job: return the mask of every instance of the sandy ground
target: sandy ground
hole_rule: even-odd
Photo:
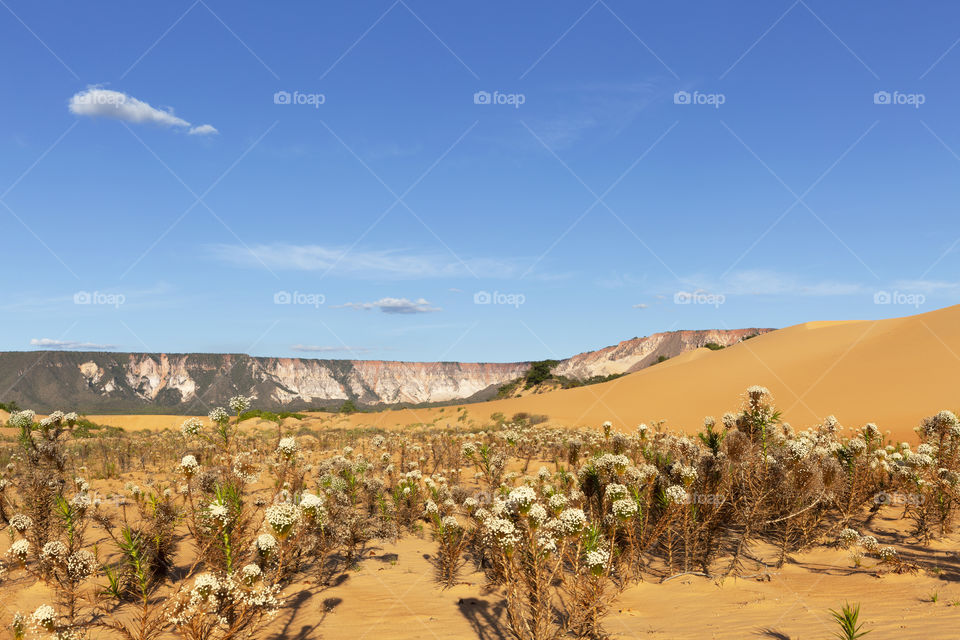
[[[874,569],[875,560],[865,559],[861,568],[855,568],[846,551],[826,546],[796,555],[781,569],[757,567],[770,575],[768,579],[728,579],[724,581],[688,575],[663,584],[653,581],[630,586],[614,598],[605,627],[614,638],[648,638],[661,640],[771,638],[799,640],[832,638],[834,629],[829,612],[848,602],[861,604],[861,620],[872,638],[957,638],[960,618],[960,562],[954,550],[960,538],[953,536],[926,547],[904,545],[903,522],[894,520],[900,512],[886,507],[870,530],[883,542],[895,544],[904,558],[919,562],[925,568],[915,575],[881,574]],[[398,543],[372,543],[357,566],[339,575],[332,586],[322,587],[305,581],[289,586],[284,592],[288,605],[259,637],[273,640],[322,638],[326,640],[449,638],[505,640],[502,594],[486,589],[483,576],[467,567],[461,572],[461,584],[444,590],[434,580],[433,556],[436,547],[428,538],[406,537]],[[49,588],[30,579],[6,584],[0,590],[0,598],[7,611],[32,611],[38,604],[53,600]]]
[[[638,423],[664,419],[670,427],[692,431],[699,429],[704,416],[735,410],[746,387],[758,383],[770,388],[787,421],[801,428],[817,423],[832,413],[846,426],[858,427],[873,421],[899,439],[912,439],[912,430],[922,418],[943,409],[960,409],[960,305],[910,317],[876,321],[814,322],[782,329],[716,352],[701,349],[607,383],[519,398],[464,405],[470,420],[481,424],[498,411],[509,417],[519,412],[548,415],[554,425],[594,427],[609,419],[620,429],[633,429]],[[457,407],[393,410],[339,417],[320,414],[305,424],[312,427],[336,425],[398,427],[419,423],[457,424]],[[178,427],[182,416],[89,416],[94,421],[130,429]]]

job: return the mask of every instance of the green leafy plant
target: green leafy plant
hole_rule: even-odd
[[[863,625],[859,622],[860,604],[852,605],[846,602],[839,611],[834,610],[830,610],[831,615],[840,629],[834,635],[841,640],[855,640],[864,636],[871,631],[861,631]]]

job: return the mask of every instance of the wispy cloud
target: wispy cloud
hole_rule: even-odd
[[[396,298],[386,297],[374,302],[369,302],[357,303],[349,302],[345,304],[336,306],[333,308],[348,308],[356,310],[367,310],[378,309],[384,313],[397,314],[414,314],[434,312],[440,311],[442,309],[433,306],[426,300],[422,298],[412,301],[405,298]]]
[[[35,347],[47,349],[72,350],[113,350],[118,348],[114,345],[61,340],[46,338],[35,338],[30,340],[30,345]]]
[[[563,108],[560,112],[551,116],[532,118],[530,124],[539,137],[552,149],[561,149],[574,144],[589,135],[591,140],[604,136],[616,135],[630,124],[651,104],[667,93],[672,84],[660,79],[646,81],[619,83],[593,83],[562,89],[557,97],[557,103]]]
[[[109,118],[139,124],[147,123],[167,127],[185,129],[191,135],[209,135],[218,133],[217,129],[209,124],[194,126],[189,122],[175,115],[172,108],[159,109],[145,102],[121,92],[94,87],[91,87],[72,96],[68,105],[71,112],[79,116]]]
[[[209,250],[215,259],[224,263],[242,267],[261,268],[265,265],[273,270],[311,271],[324,273],[328,271],[337,275],[360,278],[382,278],[413,279],[447,277],[511,278],[521,274],[530,261],[508,258],[485,258],[460,260],[448,253],[416,253],[404,250],[376,250],[327,246],[275,243],[250,247],[224,244],[212,245]]]
[[[960,292],[960,282],[900,279],[893,282],[890,288],[907,292],[917,292],[929,295],[955,295]]]
[[[872,291],[877,287],[868,287],[862,283],[844,282],[829,280],[810,280],[791,274],[768,270],[744,270],[731,273],[720,281],[710,276],[694,276],[682,279],[686,285],[697,287],[701,291],[731,295],[785,295],[822,297],[829,296],[842,296],[864,294]]]
[[[373,352],[373,348],[368,347],[332,346],[295,344],[291,346],[291,350],[298,352],[313,353],[344,353],[363,354]]]
[[[640,303],[638,304],[634,304],[631,308],[638,309],[646,309],[650,306],[644,303]]]
[[[927,296],[955,297],[960,294],[960,282],[900,279],[867,283],[814,278],[771,270],[758,269],[733,272],[721,279],[712,275],[698,274],[682,278],[681,284],[697,294],[721,294],[727,296],[783,296],[806,297],[870,296],[879,291],[897,291],[905,293],[921,293]]]

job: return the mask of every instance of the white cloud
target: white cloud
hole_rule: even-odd
[[[39,347],[50,349],[54,349],[77,350],[81,349],[98,350],[111,350],[116,349],[115,345],[60,340],[47,338],[35,338],[30,340],[30,346]]]
[[[397,314],[409,314],[426,313],[440,311],[441,309],[433,306],[428,301],[423,298],[413,301],[403,298],[394,298],[386,297],[374,302],[356,303],[349,302],[345,304],[336,306],[333,308],[348,308],[356,310],[365,310],[378,309],[384,313]]]
[[[359,354],[370,353],[374,349],[367,347],[333,346],[324,346],[312,345],[296,344],[291,346],[291,350],[299,352],[318,353],[341,353],[345,352]]]
[[[511,278],[523,274],[530,261],[508,258],[487,258],[459,260],[449,253],[414,253],[402,250],[370,250],[314,245],[297,245],[276,243],[249,247],[222,244],[209,246],[209,250],[216,260],[236,266],[261,268],[265,265],[274,270],[318,271],[359,278],[388,278],[407,279],[449,277]]]
[[[633,305],[633,308],[638,309],[647,309],[649,305],[648,305],[644,303],[641,303]]]
[[[216,128],[208,124],[196,126],[191,128],[188,132],[189,135],[205,135],[218,134],[219,132]]]
[[[121,92],[95,87],[90,87],[85,90],[77,93],[70,98],[68,110],[77,115],[91,117],[105,117],[140,124],[145,123],[168,127],[186,128],[191,135],[204,135],[217,133],[216,129],[208,124],[196,126],[174,114],[172,108],[159,109],[145,102]]]

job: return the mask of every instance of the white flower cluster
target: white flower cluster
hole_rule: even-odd
[[[237,395],[229,399],[228,405],[235,414],[239,414],[247,410],[251,407],[252,401],[255,398],[241,395]]]
[[[91,506],[92,500],[86,492],[79,492],[69,502],[71,508],[76,511],[82,514]]]
[[[631,477],[638,483],[644,483],[656,478],[658,475],[658,470],[656,466],[651,464],[644,464],[637,467],[630,468],[636,470],[631,473]]]
[[[324,502],[323,498],[313,493],[306,492],[301,495],[299,505],[301,510],[308,515],[318,520],[322,520],[326,513],[324,506]]]
[[[678,468],[678,473],[684,485],[688,486],[695,482],[698,476],[698,472],[693,466],[685,465],[680,465]]]
[[[568,500],[566,496],[560,493],[557,493],[549,497],[548,501],[548,505],[551,511],[558,512],[565,508],[568,504]]]
[[[179,468],[179,472],[189,477],[194,475],[199,469],[199,464],[194,455],[188,454],[182,458]]]
[[[230,511],[227,505],[219,501],[213,501],[208,507],[208,517],[218,522],[220,526],[227,526],[231,519]]]
[[[30,544],[26,539],[20,539],[12,543],[12,544],[6,553],[22,562],[26,560],[29,554]]]
[[[632,500],[624,498],[614,501],[611,506],[611,509],[614,516],[621,519],[628,519],[637,515],[638,507],[636,503]]]
[[[787,441],[786,446],[790,456],[796,460],[801,461],[808,457],[813,449],[813,443],[805,437],[800,437]]]
[[[257,565],[252,563],[246,565],[241,569],[240,573],[244,580],[251,584],[261,578],[262,574],[261,568]]]
[[[605,491],[605,499],[612,502],[624,498],[628,495],[628,491],[626,485],[615,483],[611,483],[606,486]]]
[[[853,545],[859,544],[860,538],[860,534],[855,530],[849,527],[842,530],[839,536],[839,541],[843,547],[849,547]]]
[[[492,542],[499,545],[504,548],[510,548],[516,545],[521,540],[516,528],[511,521],[504,518],[488,518],[483,522],[484,530],[483,536],[488,542]]]
[[[66,571],[68,576],[75,581],[81,581],[94,574],[98,568],[98,564],[93,553],[85,549],[81,549],[69,555],[66,560]]]
[[[626,455],[618,454],[604,453],[594,461],[595,467],[599,470],[609,474],[613,474],[623,470],[631,463],[629,459]]]
[[[601,548],[598,548],[587,552],[584,556],[584,562],[586,566],[592,570],[602,569],[605,568],[610,558],[609,552]]]
[[[58,426],[64,421],[65,415],[62,411],[58,410],[51,413],[48,417],[41,420],[39,424],[44,429],[48,429],[53,426]]]
[[[299,511],[292,504],[284,502],[272,505],[266,509],[265,519],[269,526],[273,529],[274,533],[282,538],[289,534],[293,527],[299,519]]]
[[[936,463],[932,456],[926,453],[919,453],[920,448],[918,446],[918,452],[907,452],[905,455],[906,464],[915,468],[931,467]]]
[[[558,548],[556,539],[550,535],[545,534],[538,537],[537,542],[538,547],[545,553],[556,553]]]
[[[262,555],[268,555],[276,549],[278,543],[275,537],[267,532],[259,535],[255,541],[254,544],[255,549]]]
[[[62,542],[57,540],[46,543],[41,550],[40,559],[43,560],[61,561],[66,558],[69,551],[66,545]]]
[[[530,486],[521,486],[511,490],[508,495],[506,501],[506,506],[509,511],[513,513],[526,513],[537,498],[536,493]]]
[[[541,503],[534,503],[529,509],[527,514],[532,524],[537,527],[542,525],[546,522],[548,515],[546,508]]]
[[[861,454],[865,451],[867,447],[866,443],[863,439],[859,438],[853,438],[847,442],[847,448],[850,453],[855,456]]]
[[[229,421],[230,417],[228,412],[222,407],[217,407],[209,412],[208,416],[211,421],[215,424],[221,424]]]
[[[33,522],[31,518],[24,514],[16,514],[9,520],[10,527],[16,532],[21,534],[33,526]]]
[[[192,417],[184,421],[181,425],[181,433],[185,436],[195,436],[199,434],[203,427],[202,423],[199,418]]]
[[[57,614],[53,606],[45,604],[38,607],[31,616],[30,621],[32,626],[36,629],[43,629],[47,631],[54,631],[56,627]]]
[[[299,448],[294,437],[284,437],[278,442],[277,451],[283,458],[289,459],[296,454]]]
[[[244,611],[246,615],[255,612],[268,619],[274,615],[283,603],[276,597],[279,590],[278,586],[261,585],[254,587],[260,574],[256,573],[260,569],[255,565],[247,565],[241,570],[239,582],[234,576],[226,575],[219,577],[209,573],[200,574],[195,578],[193,586],[190,591],[182,595],[169,610],[167,620],[177,628],[189,624],[199,616],[207,615],[218,616],[217,622],[226,625],[226,620],[221,617],[223,609]]]
[[[559,535],[570,536],[578,534],[587,524],[587,519],[585,514],[581,509],[573,508],[567,508],[561,512],[557,518],[554,529]]]
[[[31,410],[23,410],[12,412],[8,420],[8,426],[19,429],[29,429],[33,424],[35,417],[35,412]]]
[[[665,491],[666,499],[673,504],[685,504],[690,501],[690,497],[686,490],[681,485],[670,485]]]

